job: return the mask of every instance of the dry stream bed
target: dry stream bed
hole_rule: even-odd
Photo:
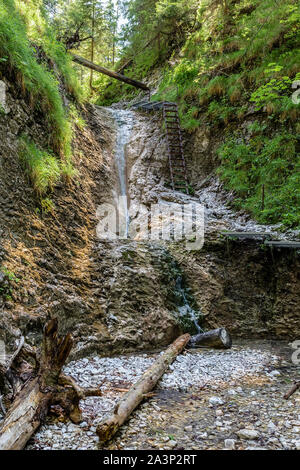
[[[299,367],[294,366],[291,359],[292,348],[285,342],[259,340],[235,343],[231,350],[219,351],[205,349],[186,352],[178,357],[159,383],[154,396],[143,403],[133,414],[114,439],[103,448],[124,450],[145,449],[183,449],[187,450],[222,449],[300,449],[300,396],[298,391],[287,402],[282,397],[299,374]],[[124,391],[140,377],[156,358],[157,354],[134,354],[103,358],[95,356],[71,362],[65,367],[65,372],[73,376],[81,386],[96,386],[102,383],[103,397],[89,398],[82,402],[84,421],[79,425],[61,421],[56,417],[49,418],[27,445],[27,449],[38,450],[66,449],[99,450],[96,426],[107,412],[111,411]]]

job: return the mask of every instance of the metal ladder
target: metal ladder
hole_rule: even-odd
[[[175,103],[165,102],[163,105],[163,113],[167,142],[170,173],[171,184],[173,191],[180,191],[189,194],[189,188],[187,176],[186,165],[183,150],[182,136],[180,127],[180,123],[178,109],[178,105]]]

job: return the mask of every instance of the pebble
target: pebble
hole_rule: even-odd
[[[280,376],[281,375],[280,371],[276,370],[274,370],[270,372],[270,375],[274,377]]]
[[[184,430],[189,432],[193,430],[193,427],[191,426],[186,426],[184,429]]]
[[[236,434],[241,438],[243,439],[254,440],[255,440],[259,438],[259,432],[256,431],[251,429],[245,429],[247,428],[239,430]]]
[[[235,448],[235,442],[237,442],[233,439],[225,439],[224,444],[225,449],[230,450],[234,450]]]
[[[168,443],[168,445],[172,448],[176,447],[177,446],[177,442],[174,440],[170,440]]]

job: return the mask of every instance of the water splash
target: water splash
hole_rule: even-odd
[[[176,280],[176,290],[180,295],[180,296],[183,301],[183,305],[176,308],[178,308],[178,312],[181,318],[188,318],[194,325],[196,327],[197,333],[201,333],[204,331],[200,326],[197,319],[196,312],[191,306],[187,298],[186,292],[182,284],[182,277],[178,276]]]
[[[127,110],[108,108],[115,121],[117,129],[117,133],[115,151],[115,160],[118,171],[119,179],[120,196],[118,202],[119,226],[119,235],[123,238],[128,238],[130,220],[129,219],[129,206],[128,195],[127,172],[126,146],[130,139],[134,121],[134,116],[133,112]]]

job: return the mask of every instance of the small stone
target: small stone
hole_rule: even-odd
[[[270,375],[274,377],[282,375],[281,374],[278,370],[274,370],[270,372]]]
[[[199,433],[197,436],[197,438],[202,439],[204,439],[208,437],[208,436],[207,432],[202,432],[204,433]]]
[[[216,416],[222,416],[223,415],[223,411],[221,409],[217,409],[216,412]]]
[[[243,439],[254,440],[255,440],[259,438],[259,432],[256,431],[251,429],[245,429],[247,428],[239,430],[236,434],[241,438]]]
[[[177,443],[178,442],[174,440],[170,440],[168,443],[168,445],[172,448],[176,447]]]
[[[277,427],[271,420],[268,424],[268,430],[269,432],[273,432],[277,430]]]
[[[234,396],[237,395],[237,392],[233,389],[229,389],[231,390],[228,390],[227,394],[228,392],[228,395]]]
[[[217,405],[223,405],[224,403],[224,402],[221,398],[216,396],[213,396],[209,398],[209,403],[214,406]]]
[[[296,440],[298,441],[294,441],[294,443],[296,450],[300,450],[300,440]]]
[[[184,430],[189,432],[193,430],[193,428],[190,424],[188,427],[187,425],[184,429]]]
[[[225,439],[224,444],[225,449],[230,450],[234,450],[235,448],[235,440],[233,439]]]

